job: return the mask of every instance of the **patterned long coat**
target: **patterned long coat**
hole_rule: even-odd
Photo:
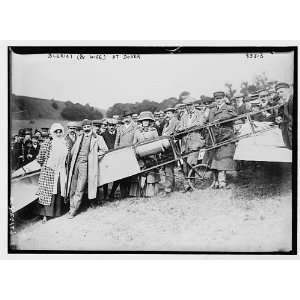
[[[55,174],[54,170],[46,166],[49,158],[52,147],[52,142],[49,138],[42,143],[39,153],[37,157],[37,161],[41,166],[41,170],[39,179],[38,184],[38,188],[37,195],[39,198],[38,202],[43,205],[47,206],[51,205],[51,202],[53,193],[53,189],[55,182]],[[65,197],[65,188],[61,186],[61,195]],[[70,151],[69,147],[68,149],[68,153]]]

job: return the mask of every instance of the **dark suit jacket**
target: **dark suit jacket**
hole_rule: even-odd
[[[116,129],[114,133],[115,134],[110,134],[108,130],[106,130],[102,135],[103,138],[109,150],[110,150],[114,149],[115,143],[117,133]]]

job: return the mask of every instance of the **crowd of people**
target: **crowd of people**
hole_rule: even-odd
[[[69,122],[66,135],[62,125],[56,122],[52,125],[49,132],[47,128],[40,130],[22,129],[12,140],[12,167],[19,168],[36,158],[41,167],[38,195],[41,213],[44,222],[49,217],[59,216],[69,210],[69,218],[73,218],[78,213],[85,191],[91,202],[99,196],[99,189],[97,182],[99,176],[98,161],[107,151],[126,146],[134,145],[153,140],[160,136],[168,136],[184,131],[189,128],[230,119],[249,112],[257,112],[250,117],[255,121],[276,122],[281,127],[285,144],[288,148],[292,149],[292,122],[293,94],[291,86],[285,83],[279,83],[271,90],[261,90],[251,96],[237,95],[230,99],[223,91],[214,92],[212,103],[199,103],[195,98],[188,96],[180,103],[163,111],[157,112],[144,111],[139,114],[126,113],[122,116],[118,116],[93,121],[86,119],[81,122]],[[150,172],[143,176],[137,175],[114,182],[108,196],[108,185],[102,186],[104,199],[112,199],[119,186],[121,197],[138,196],[150,197],[159,194],[159,184],[161,180],[159,172]],[[213,172],[214,179],[211,188],[228,188],[227,171],[235,170],[236,166],[233,158],[236,144],[232,142],[206,152],[203,160]],[[182,135],[180,142],[181,153],[185,155],[186,159],[183,163],[182,173],[187,177],[192,166],[198,163],[199,150],[205,146],[206,138],[201,131],[195,130]],[[174,189],[175,183],[174,176],[175,162],[163,166],[163,171],[165,175],[163,196],[169,195]],[[225,141],[234,136],[234,122],[220,123],[214,134],[217,142]],[[189,192],[191,189],[186,180],[182,192]],[[150,155],[142,162],[146,164],[156,158]]]

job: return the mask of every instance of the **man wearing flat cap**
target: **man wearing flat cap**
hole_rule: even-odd
[[[237,94],[234,98],[235,102],[235,106],[237,114],[239,115],[244,114],[250,112],[250,107],[246,105],[245,100],[245,96],[242,94]]]
[[[265,89],[263,89],[258,92],[259,96],[258,100],[260,105],[259,109],[262,110],[269,108],[270,108],[270,110],[266,110],[262,112],[261,113],[262,118],[263,122],[274,122],[275,120],[275,116],[274,111],[269,103],[269,92]]]
[[[74,145],[77,138],[77,134],[76,131],[77,127],[77,123],[75,122],[68,122],[67,124],[68,132],[65,138],[67,143],[68,148],[71,149],[72,149],[73,145]]]
[[[211,188],[224,188],[227,186],[226,175],[226,171],[236,169],[235,164],[233,158],[235,150],[235,143],[230,143],[225,145],[209,151],[204,154],[203,163],[207,163],[213,171],[214,177],[214,181]],[[215,99],[216,103],[216,107],[212,108],[209,115],[209,123],[217,122],[218,121],[222,121],[236,117],[237,115],[233,106],[226,104],[225,93],[223,92],[215,92],[213,95]],[[233,122],[229,122],[227,123],[223,123],[218,126],[213,128],[215,136],[217,143],[231,139],[234,135]]]
[[[134,134],[137,128],[137,124],[134,121],[131,113],[125,113],[123,119],[124,124],[120,126],[117,132],[115,143],[115,148],[132,145],[133,141]]]
[[[185,104],[181,103],[179,103],[175,105],[176,115],[177,119],[180,121],[182,117],[185,112]]]
[[[102,136],[96,135],[92,130],[92,122],[85,118],[82,123],[83,134],[78,137],[71,151],[71,161],[67,186],[67,194],[70,199],[70,206],[69,217],[72,218],[75,216],[79,209],[86,186],[88,189],[88,199],[92,200],[96,198],[98,177],[102,174],[98,174],[98,164],[99,158],[101,158],[108,149]]]
[[[181,149],[184,154],[190,153],[187,158],[183,166],[183,170],[186,177],[187,177],[191,166],[196,165],[198,160],[199,152],[200,148],[204,146],[205,142],[204,138],[201,132],[197,131],[193,131],[183,136],[181,143]],[[176,130],[179,131],[185,130],[191,128],[195,126],[200,126],[204,124],[207,120],[207,118],[204,113],[200,111],[195,109],[195,104],[196,99],[190,96],[189,96],[183,100],[186,107],[186,113],[184,113],[178,125]],[[184,181],[184,192],[190,191],[191,189],[187,181]]]
[[[166,119],[164,127],[162,132],[162,136],[169,136],[175,133],[177,127],[179,122],[175,114],[176,110],[175,108],[168,108],[164,111],[166,115]],[[175,184],[174,171],[175,163],[171,163],[164,166],[165,178],[164,185],[165,195],[166,195],[173,191]],[[171,155],[171,149],[169,149],[163,154],[167,157]]]
[[[99,131],[99,135],[103,135],[107,130],[108,122],[106,118],[105,118],[101,120],[100,130]]]
[[[281,83],[276,84],[275,89],[279,97],[279,104],[283,104],[283,106],[279,108],[276,119],[276,121],[281,129],[284,143],[289,149],[292,149],[292,141],[293,119],[293,94],[290,85],[286,83],[281,82]]]
[[[133,113],[132,116],[132,120],[135,122],[137,122],[138,118],[138,114],[137,113]]]
[[[154,112],[155,125],[154,125],[157,131],[159,136],[163,135],[162,134],[163,129],[165,124],[164,115],[165,114],[161,111],[157,112]]]

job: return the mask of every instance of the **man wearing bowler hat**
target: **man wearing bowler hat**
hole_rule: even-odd
[[[83,134],[78,137],[71,151],[71,163],[68,176],[67,189],[67,194],[70,199],[70,205],[69,218],[73,218],[76,214],[78,212],[86,186],[88,187],[88,200],[96,199],[98,176],[102,174],[98,174],[98,164],[99,158],[101,158],[108,149],[102,136],[100,136],[92,132],[92,122],[85,118],[82,123]]]

